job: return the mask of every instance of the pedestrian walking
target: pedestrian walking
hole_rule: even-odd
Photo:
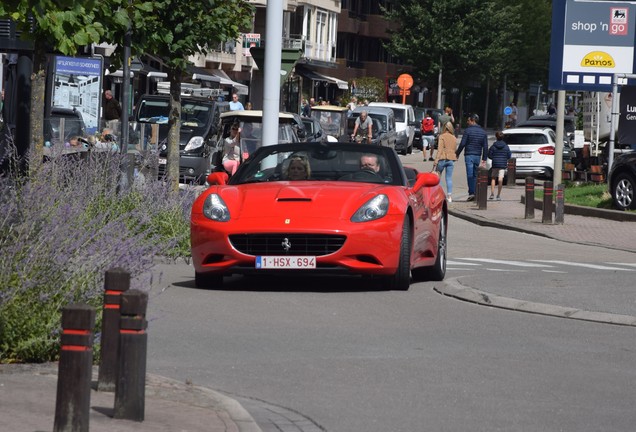
[[[491,193],[489,199],[494,199],[495,184],[496,180],[498,186],[496,200],[500,201],[503,184],[503,180],[508,163],[508,161],[512,156],[511,150],[505,142],[503,133],[500,130],[495,133],[496,140],[495,142],[488,151],[488,158],[492,160],[491,181]]]
[[[468,192],[467,201],[475,201],[476,182],[478,169],[481,165],[485,167],[488,153],[488,142],[486,133],[482,127],[478,125],[479,117],[477,114],[471,114],[468,118],[468,125],[464,131],[460,144],[456,152],[457,157],[464,151],[464,157],[466,169]]]
[[[456,149],[457,151],[457,140],[454,133],[454,128],[451,122],[446,122],[444,128],[440,133],[438,140],[438,150],[433,165],[433,169],[437,171],[441,177],[442,173],[445,172],[446,192],[448,203],[452,202],[452,196],[453,186],[452,179],[455,161],[457,160]]]
[[[434,161],[433,157],[435,144],[435,126],[434,121],[432,117],[432,113],[429,109],[425,114],[425,116],[421,122],[421,126],[422,140],[426,141],[426,148],[423,150],[429,149],[429,161]],[[426,155],[424,150],[424,160],[426,160]]]
[[[119,102],[114,98],[111,90],[104,90],[103,112],[103,116],[105,124],[104,126],[110,129],[115,130],[119,129],[117,123],[121,120],[122,112],[122,108]]]

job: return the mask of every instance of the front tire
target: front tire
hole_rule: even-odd
[[[616,208],[622,210],[632,210],[636,209],[635,191],[636,189],[636,179],[627,173],[619,173],[616,177],[612,197]]]
[[[405,291],[409,289],[410,283],[410,271],[411,239],[411,225],[408,216],[405,216],[402,232],[399,255],[398,267],[395,274],[386,278],[389,289]]]
[[[412,269],[413,281],[441,281],[445,278],[447,259],[447,245],[446,240],[447,236],[446,219],[442,216],[439,226],[439,234],[437,244],[437,256],[434,265],[429,267],[421,267]]]

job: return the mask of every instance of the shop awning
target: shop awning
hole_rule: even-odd
[[[322,74],[304,67],[297,67],[296,70],[297,73],[305,77],[314,81],[319,81],[326,82],[332,84],[336,84],[340,90],[348,90],[349,86],[347,81],[341,80],[337,78]]]
[[[339,89],[344,90],[348,90],[349,87],[348,82],[337,78],[325,75],[315,72],[314,72],[321,80],[329,82],[337,85]]]
[[[233,86],[236,90],[239,95],[249,95],[249,90],[248,86],[237,82],[230,79],[228,75],[222,70],[218,69],[209,69],[208,72],[219,78],[221,85]]]

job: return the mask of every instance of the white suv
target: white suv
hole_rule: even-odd
[[[408,153],[412,153],[415,130],[415,126],[419,126],[416,122],[413,108],[411,105],[405,104],[386,102],[370,102],[369,106],[387,107],[392,109],[394,113],[397,133],[397,138],[395,146],[395,150],[399,153],[405,155]]]
[[[521,128],[511,128],[503,131],[504,136],[504,140],[508,145],[512,153],[512,157],[516,159],[516,177],[521,178],[528,176],[539,177],[550,180],[553,178],[556,142],[556,135],[553,130],[546,128],[532,128],[525,127]],[[490,171],[492,161],[488,158],[487,166]]]

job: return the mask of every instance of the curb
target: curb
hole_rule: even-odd
[[[636,317],[632,316],[589,311],[573,308],[526,301],[494,295],[475,289],[463,286],[458,282],[458,278],[445,280],[445,286],[441,288],[437,286],[433,288],[437,293],[460,300],[480,305],[521,312],[542,315],[616,325],[636,327]]]
[[[564,204],[564,210],[565,214],[577,215],[581,216],[601,218],[623,222],[636,222],[636,212],[622,211],[618,210],[606,209],[569,204]],[[543,201],[535,199],[534,208],[539,210],[543,210]],[[525,195],[521,195],[521,203],[525,205]]]

